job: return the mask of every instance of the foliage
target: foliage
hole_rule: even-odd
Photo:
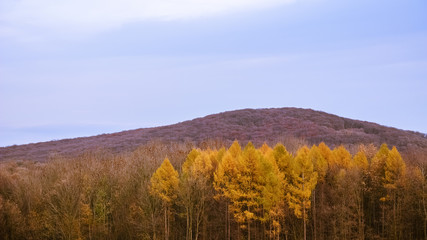
[[[281,142],[271,148],[266,144],[259,146],[249,143],[243,149],[236,140],[229,148],[195,148],[187,144],[171,144],[151,143],[126,154],[113,154],[106,151],[93,152],[70,158],[57,156],[44,163],[19,161],[1,162],[0,167],[0,239],[195,239],[303,239],[304,234],[308,239],[427,239],[427,169],[425,165],[408,164],[395,147],[390,149],[384,143],[378,150],[372,145],[362,145],[355,150],[341,146],[331,149],[324,143],[310,147],[300,145],[295,152],[289,152]]]

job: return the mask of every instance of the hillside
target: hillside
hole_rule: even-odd
[[[76,155],[82,152],[102,148],[108,149],[114,152],[119,152],[132,150],[143,144],[153,140],[170,141],[189,141],[198,144],[209,139],[220,140],[227,143],[236,139],[242,142],[252,141],[256,143],[279,141],[288,137],[294,137],[303,139],[311,144],[323,141],[332,147],[342,144],[351,146],[363,143],[367,144],[372,143],[378,145],[384,142],[390,145],[395,145],[409,159],[421,156],[421,161],[426,162],[427,150],[427,138],[423,134],[379,125],[374,123],[349,119],[326,113],[309,109],[285,108],[278,109],[247,109],[225,112],[162,127],[136,129],[117,133],[94,136],[21,145],[0,148],[0,160],[29,160],[44,161],[52,154]]]

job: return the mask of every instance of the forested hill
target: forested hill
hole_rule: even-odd
[[[378,146],[382,143],[396,146],[407,159],[418,159],[418,161],[427,161],[427,139],[424,134],[382,126],[374,123],[349,119],[326,113],[309,109],[287,108],[277,108],[275,109],[247,109],[225,112],[162,127],[145,128],[95,136],[61,140],[14,146],[0,148],[0,160],[29,160],[44,161],[52,154],[76,155],[82,152],[100,148],[108,149],[114,152],[119,152],[133,150],[139,146],[153,140],[159,140],[167,142],[174,141],[189,141],[198,144],[211,140],[223,141],[226,145],[236,139],[243,143],[251,140],[256,144],[264,142],[273,143],[288,138],[295,138],[302,139],[309,144],[316,144],[323,141],[331,147],[343,144],[347,146],[357,145],[361,143],[368,144],[372,143]]]

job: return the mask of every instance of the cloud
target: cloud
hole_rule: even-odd
[[[278,6],[296,1],[297,0],[59,0],[6,0],[0,3],[0,34],[10,33],[10,27],[30,28],[35,27],[45,29],[52,29],[58,31],[103,31],[119,27],[125,24],[135,22],[147,20],[163,21],[182,20],[188,20],[219,15]]]

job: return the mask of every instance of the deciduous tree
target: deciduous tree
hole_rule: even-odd
[[[167,157],[153,175],[151,179],[151,186],[150,193],[154,196],[158,197],[162,201],[164,210],[164,224],[165,240],[169,240],[170,224],[171,206],[177,197],[177,190],[179,182],[178,173],[171,164]]]

